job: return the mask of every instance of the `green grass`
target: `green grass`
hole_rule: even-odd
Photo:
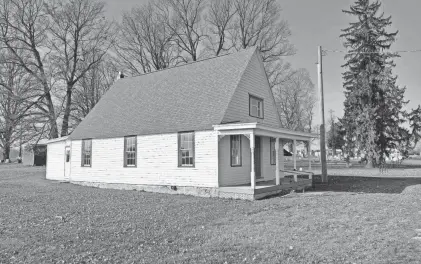
[[[44,180],[44,169],[5,166],[0,169],[0,263],[421,263],[421,241],[411,239],[416,236],[415,229],[421,229],[421,187],[414,182],[405,184],[406,188],[402,193],[376,193],[365,194],[343,193],[316,193],[296,194],[253,202],[148,193],[135,191],[122,191],[91,188]],[[403,190],[399,185],[395,192]]]

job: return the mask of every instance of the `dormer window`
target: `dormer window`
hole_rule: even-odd
[[[263,109],[263,99],[257,97],[252,95],[250,95],[249,98],[249,115],[253,117],[261,118],[262,119],[264,118]]]

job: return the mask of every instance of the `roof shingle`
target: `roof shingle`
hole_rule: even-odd
[[[70,139],[97,138],[111,138],[132,135],[141,135],[171,133],[182,131],[205,130],[212,129],[212,125],[220,124],[231,99],[237,87],[241,77],[257,48],[251,48],[237,53],[196,62],[155,72],[134,77],[121,79],[116,82],[72,133]]]

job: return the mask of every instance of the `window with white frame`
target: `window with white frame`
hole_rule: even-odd
[[[91,167],[92,151],[92,140],[90,139],[85,139],[83,140],[82,141],[82,149],[81,166],[84,167]]]
[[[230,137],[230,141],[231,159],[231,166],[234,167],[238,167],[242,166],[241,146],[241,135],[231,135]]]
[[[249,115],[253,117],[262,118],[262,119],[264,118],[263,107],[263,99],[250,95],[249,98]]]
[[[274,138],[270,138],[270,164],[272,165],[276,165],[276,147],[275,149],[276,139]]]
[[[137,137],[135,136],[129,136],[124,138],[124,166],[127,167],[136,167],[137,146]]]
[[[195,149],[195,145],[194,132],[182,132],[178,134],[178,144],[179,154],[178,152],[179,167],[194,167],[195,163],[195,155],[194,151]]]

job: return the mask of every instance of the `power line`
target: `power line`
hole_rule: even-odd
[[[401,50],[393,52],[387,51],[369,52],[351,52],[344,50],[323,50],[324,54],[324,55],[328,52],[334,53],[338,53],[355,54],[389,54],[406,53],[412,53],[421,52],[421,49],[416,49],[418,50]]]

